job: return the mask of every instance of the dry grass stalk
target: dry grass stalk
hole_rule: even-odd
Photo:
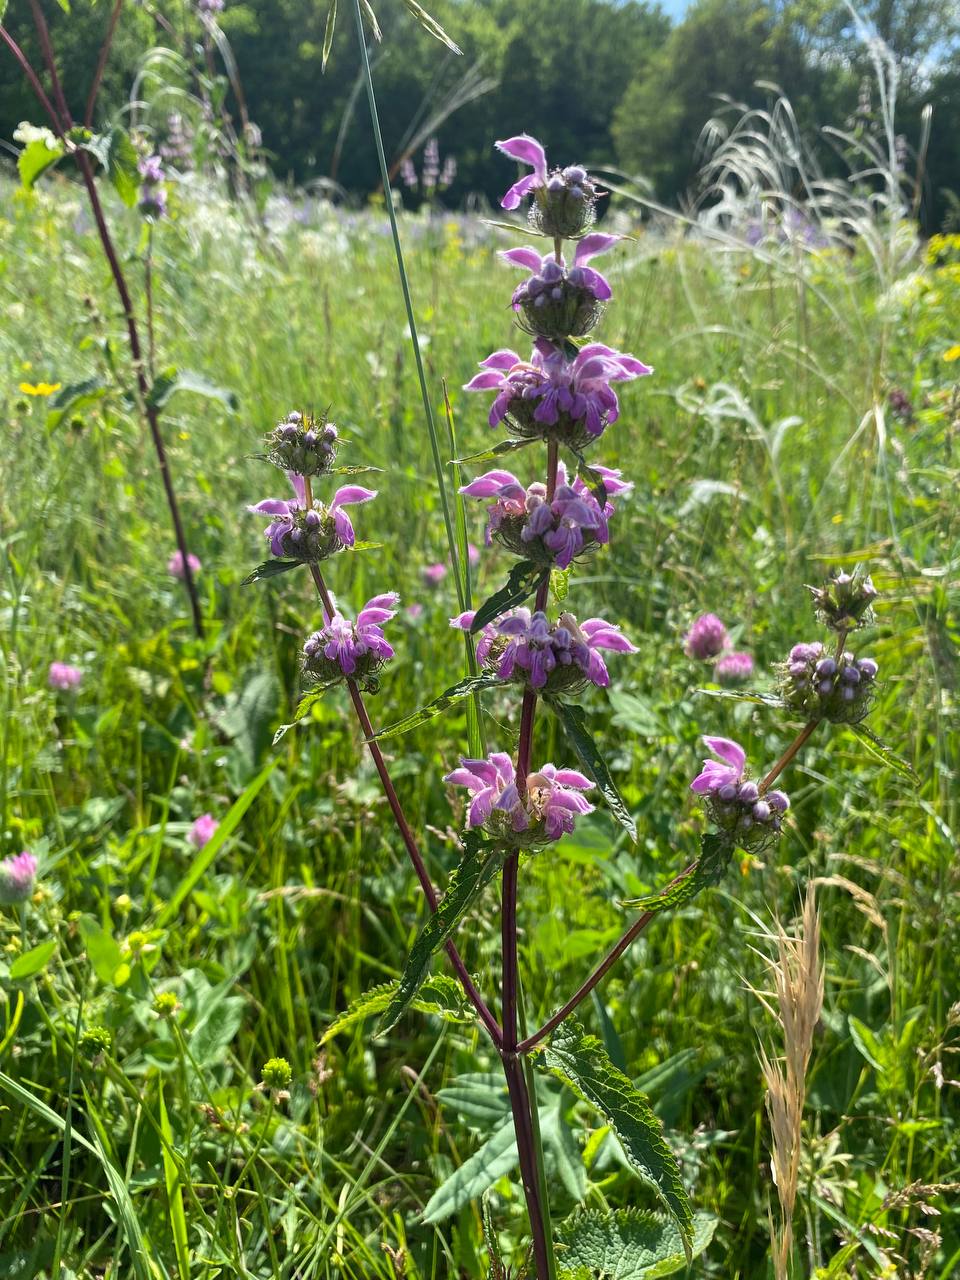
[[[781,1027],[784,1055],[771,1059],[761,1045],[759,1053],[762,1072],[767,1089],[766,1104],[771,1126],[773,1175],[780,1205],[780,1227],[774,1228],[771,1215],[772,1258],[776,1280],[786,1280],[793,1243],[793,1221],[797,1195],[802,1146],[802,1119],[806,1093],[806,1074],[812,1050],[815,1031],[823,1007],[824,973],[820,959],[820,921],[813,884],[807,887],[798,937],[788,936],[778,921],[774,936],[777,946],[777,957],[769,962],[775,990],[768,994],[754,992]]]

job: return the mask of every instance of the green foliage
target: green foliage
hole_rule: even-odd
[[[382,1036],[394,1026],[421,986],[432,958],[453,934],[462,917],[472,907],[503,865],[505,851],[501,846],[487,841],[479,830],[468,830],[463,835],[463,857],[451,876],[444,894],[437,908],[417,936],[406,962],[397,987],[377,1027],[377,1035]]]
[[[616,1133],[632,1170],[675,1220],[687,1259],[691,1258],[692,1212],[676,1158],[663,1137],[662,1126],[652,1109],[648,1098],[637,1090],[627,1076],[612,1064],[600,1040],[587,1034],[580,1023],[572,1018],[557,1029],[543,1053],[543,1059],[548,1070],[601,1113]]]
[[[526,560],[520,560],[511,568],[506,585],[488,598],[476,611],[470,630],[473,635],[505,612],[520,605],[537,591],[542,582],[549,576],[550,569]]]
[[[458,703],[476,693],[503,685],[503,681],[499,680],[495,674],[484,674],[465,678],[423,707],[405,718],[378,731],[373,736],[378,740],[398,736],[419,727]]]
[[[561,1274],[573,1280],[588,1280],[593,1277],[609,1280],[646,1280],[674,1274],[685,1269],[689,1261],[677,1226],[671,1218],[637,1210],[625,1209],[608,1213],[592,1210],[574,1215],[559,1227],[558,1242],[561,1247]],[[697,1214],[693,1219],[691,1257],[698,1257],[708,1246],[716,1230],[717,1220],[709,1215]]]
[[[706,833],[701,838],[701,852],[691,871],[660,892],[624,900],[622,906],[635,910],[654,913],[683,905],[694,897],[703,889],[719,884],[729,867],[733,849],[728,840],[718,833]]]
[[[637,837],[636,825],[615,784],[606,761],[586,727],[586,714],[581,706],[556,699],[549,699],[548,703],[564,727],[567,740],[586,771],[594,780],[614,816],[634,841]]]
[[[465,997],[459,982],[445,974],[435,974],[424,979],[417,992],[410,1000],[409,1007],[418,1012],[437,1015],[445,1021],[462,1023],[472,1021],[475,1016],[474,1008]],[[351,1003],[325,1030],[320,1042],[322,1046],[341,1033],[362,1023],[367,1019],[384,1012],[398,993],[400,982],[395,980],[372,988]]]
[[[164,410],[175,395],[185,392],[193,393],[207,399],[217,401],[231,412],[236,412],[238,407],[238,399],[235,393],[213,383],[202,375],[187,369],[178,369],[172,366],[160,373],[155,380],[146,397],[146,402],[149,407],[159,410]]]
[[[58,163],[65,153],[64,143],[48,129],[36,129],[28,125],[30,137],[18,156],[17,165],[23,187],[31,189],[42,174]],[[25,131],[22,125],[19,132],[22,137]]]

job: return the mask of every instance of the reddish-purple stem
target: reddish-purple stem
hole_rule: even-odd
[[[439,899],[397,794],[378,743],[374,739],[374,731],[361,692],[355,680],[347,679],[347,686],[359,724],[378,773],[391,811],[424,894],[433,913],[437,911]],[[444,947],[463,988],[497,1047],[502,1045],[501,1029],[476,987],[454,943],[449,940]],[[318,565],[311,563],[310,569],[322,603],[328,617],[332,617],[336,610]]]
[[[0,36],[11,52],[23,71],[30,85],[52,124],[57,135],[62,136],[62,130],[58,115],[46,94],[38,77],[32,66],[17,43],[5,28],[0,24]]]
[[[115,0],[102,46],[100,50],[94,76],[88,96],[84,117],[84,122],[88,129],[92,125],[95,107],[107,61],[110,51],[123,2],[123,0]]]

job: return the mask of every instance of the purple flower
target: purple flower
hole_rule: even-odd
[[[541,256],[532,249],[524,247],[503,251],[500,256],[511,265],[526,267],[532,275],[516,288],[513,298],[513,309],[518,312],[522,303],[528,301],[537,306],[544,306],[551,299],[559,301],[564,284],[574,289],[582,289],[599,301],[608,301],[613,295],[607,279],[594,269],[584,265],[592,258],[608,250],[620,240],[620,236],[595,232],[578,242],[574,253],[574,266],[567,272],[564,258],[557,259],[554,251]]]
[[[63,692],[75,690],[82,681],[83,673],[81,669],[66,663],[52,662],[48,670],[48,683],[51,688]]]
[[[754,661],[750,654],[743,652],[733,652],[722,655],[714,666],[714,675],[719,683],[726,686],[734,686],[742,683],[749,679],[754,669]]]
[[[188,841],[198,850],[202,849],[212,838],[219,826],[219,822],[209,813],[204,813],[194,820],[187,835]]]
[[[405,614],[411,621],[415,621],[423,614],[424,606],[420,602],[415,602],[405,607]]]
[[[722,788],[737,787],[742,781],[746,758],[743,748],[731,740],[720,737],[705,736],[702,740],[717,759],[705,759],[702,772],[691,782],[691,790],[699,794],[717,794]]]
[[[197,0],[197,7],[199,12],[203,15],[209,17],[221,12],[224,8],[224,0]]]
[[[181,579],[185,578],[184,559],[181,551],[177,548],[170,557],[167,563],[167,571],[171,576]],[[202,567],[201,562],[197,556],[188,552],[187,561],[191,574],[195,576],[200,572]]]
[[[435,586],[439,584],[447,574],[448,570],[446,564],[439,562],[423,567],[422,574],[425,581],[430,585]]]
[[[485,535],[488,546],[493,535],[516,554],[566,568],[581,551],[596,544],[605,544],[609,539],[608,521],[616,509],[606,498],[602,508],[595,495],[578,475],[571,483],[562,462],[558,468],[557,483],[553,497],[548,503],[544,484],[537,482],[525,489],[512,473],[500,470],[487,472],[459,490],[467,496],[494,498],[488,509],[488,522]],[[600,475],[607,495],[628,494],[633,486],[620,480],[620,472],[599,465],[593,469]]]
[[[521,163],[531,166],[534,171],[512,185],[501,200],[501,207],[511,211],[518,208],[524,195],[531,194],[536,196],[530,210],[530,220],[534,227],[550,237],[577,237],[592,222],[597,188],[582,166],[574,165],[548,173],[545,150],[538,141],[525,133],[495,144],[498,150]]]
[[[482,656],[478,645],[478,659],[482,662],[489,656],[489,665],[501,679],[508,680],[519,676],[534,689],[547,689],[552,693],[569,693],[589,681],[600,687],[608,686],[609,674],[599,651],[637,652],[615,625],[594,617],[579,625],[571,613],[563,613],[558,622],[551,625],[545,613],[521,607],[503,616],[492,625],[492,635]]]
[[[652,369],[630,355],[618,352],[600,343],[592,343],[583,347],[573,361],[568,361],[562,349],[547,339],[539,338],[529,362],[522,361],[515,351],[504,349],[495,352],[481,363],[482,370],[464,388],[469,391],[497,390],[489,417],[490,426],[497,426],[509,415],[512,424],[524,436],[562,437],[564,442],[579,446],[599,436],[619,415],[619,402],[610,383],[629,380],[652,373]]]
[[[703,770],[691,783],[691,790],[703,796],[710,815],[731,842],[747,849],[757,849],[779,835],[782,824],[782,816],[789,807],[789,800],[784,792],[773,790],[761,795],[759,785],[744,778],[746,759],[744,749],[730,739],[706,736],[703,740],[715,758],[704,761]]]
[[[501,207],[511,211],[518,208],[523,197],[539,186],[545,186],[547,181],[547,166],[545,150],[537,140],[526,134],[523,134],[495,143],[496,148],[509,157],[533,168],[533,173],[526,175],[510,187],[501,200]]]
[[[316,417],[292,411],[266,436],[267,458],[276,466],[285,471],[303,476],[316,476],[330,471],[335,464],[339,435],[337,427],[323,415]]]
[[[688,656],[703,661],[722,653],[729,645],[729,637],[725,625],[715,614],[709,613],[697,618],[684,638],[684,649]]]
[[[138,163],[138,171],[144,183],[155,184],[164,180],[163,165],[161,156],[155,154],[142,158]]]
[[[27,850],[9,857],[0,862],[0,905],[14,905],[22,902],[29,898],[33,892],[38,865],[36,857]]]
[[[460,767],[445,776],[444,781],[467,787],[472,797],[467,816],[467,827],[487,827],[496,838],[509,839],[514,846],[530,848],[559,839],[561,834],[573,832],[576,816],[592,812],[593,806],[579,793],[592,787],[592,782],[581,773],[547,764],[526,776],[525,797],[521,798],[511,757],[504,753],[493,753],[485,760],[463,758]]]
[[[343,486],[336,491],[328,507],[316,501],[308,511],[305,506],[305,488],[303,476],[293,473],[287,473],[295,494],[295,500],[267,499],[247,508],[253,513],[275,517],[265,530],[272,554],[278,557],[287,556],[306,561],[321,560],[346,547],[352,547],[355,542],[355,532],[349,517],[343,509],[345,505],[368,502],[377,496],[376,492],[354,485]]]
[[[377,674],[384,663],[395,656],[395,652],[384,636],[382,626],[397,614],[398,593],[390,592],[372,598],[362,607],[354,623],[338,610],[326,620],[323,629],[310,636],[303,647],[303,669],[326,688],[346,677],[353,679],[372,692],[378,685]]]

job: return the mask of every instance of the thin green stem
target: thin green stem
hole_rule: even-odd
[[[430,441],[443,516],[460,609],[467,609],[453,520],[448,499],[440,441],[430,399],[411,296],[402,250],[380,125],[378,110],[363,26],[360,0],[354,0],[355,20],[373,132],[396,257],[398,271]]]

